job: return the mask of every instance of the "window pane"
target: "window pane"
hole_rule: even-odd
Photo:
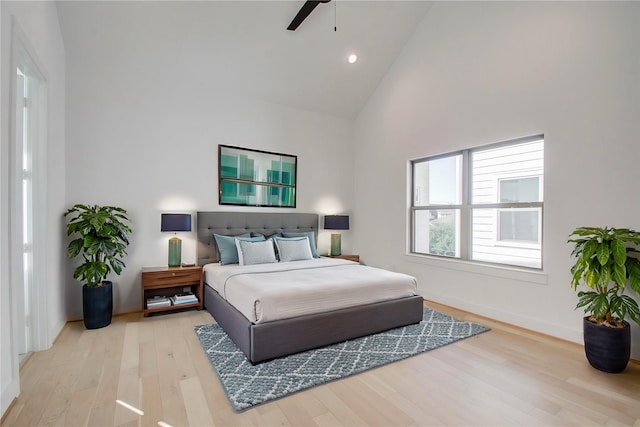
[[[431,160],[414,163],[413,168],[414,200],[414,206],[443,205],[458,205],[462,203],[462,155],[452,155]]]
[[[428,254],[455,257],[460,257],[460,209],[435,209],[431,210],[415,210],[413,219],[414,229],[414,252]]]
[[[540,243],[542,208],[510,209],[477,209],[472,209],[472,260],[535,268],[541,268],[541,247]]]
[[[499,233],[498,240],[503,241],[515,241],[539,243],[540,213],[538,209],[500,209],[498,218],[499,228]]]
[[[473,151],[471,154],[472,204],[493,203],[500,202],[498,193],[502,194],[502,182],[507,181],[505,190],[509,198],[517,197],[519,202],[542,201],[542,192],[539,177],[543,175],[544,151],[543,140]],[[533,190],[536,178],[538,181],[538,192]]]
[[[526,178],[502,179],[499,187],[500,194],[499,201],[502,203],[525,202],[535,202],[540,201],[540,181],[539,177],[528,177]]]

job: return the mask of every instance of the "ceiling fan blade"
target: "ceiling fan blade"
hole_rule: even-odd
[[[295,31],[298,27],[308,16],[320,3],[327,3],[332,0],[321,0],[315,1],[307,0],[303,5],[286,30]]]

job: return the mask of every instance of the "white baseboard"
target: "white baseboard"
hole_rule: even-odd
[[[4,388],[1,393],[1,413],[0,417],[4,417],[5,413],[12,403],[19,395],[19,378],[15,379]]]
[[[486,317],[526,329],[561,339],[581,344],[583,343],[583,333],[582,329],[575,329],[559,323],[554,323],[542,318],[534,318],[516,313],[503,311],[490,307],[447,295],[438,294],[430,291],[427,299],[437,303],[443,304],[475,314]]]

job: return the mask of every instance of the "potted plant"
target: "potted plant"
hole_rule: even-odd
[[[582,307],[587,315],[583,320],[585,351],[588,360],[594,368],[607,372],[620,372],[624,370],[629,360],[631,343],[630,324],[625,320],[627,316],[640,326],[640,311],[638,303],[632,294],[640,294],[640,232],[628,229],[581,227],[573,231],[568,241],[575,244],[572,254],[576,259],[571,269],[572,277],[571,285],[577,291],[581,282],[590,289],[576,292],[579,299],[576,309]],[[628,288],[632,293],[624,293]]]
[[[119,275],[125,266],[122,257],[127,254],[125,250],[129,243],[128,236],[132,229],[127,225],[129,221],[126,210],[118,207],[77,204],[65,212],[64,216],[70,218],[67,227],[67,235],[77,237],[68,244],[67,254],[70,259],[82,255],[82,262],[75,270],[73,274],[74,278],[83,282],[83,316],[85,327],[89,329],[96,329],[109,325],[111,321],[113,304],[112,282],[104,279],[112,272]]]

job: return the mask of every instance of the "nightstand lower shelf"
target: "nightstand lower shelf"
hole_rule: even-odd
[[[146,308],[143,310],[145,318],[150,314],[161,312],[172,311],[184,309],[193,308],[201,309],[201,303],[199,300],[198,302],[185,304],[173,305],[155,308]]]

